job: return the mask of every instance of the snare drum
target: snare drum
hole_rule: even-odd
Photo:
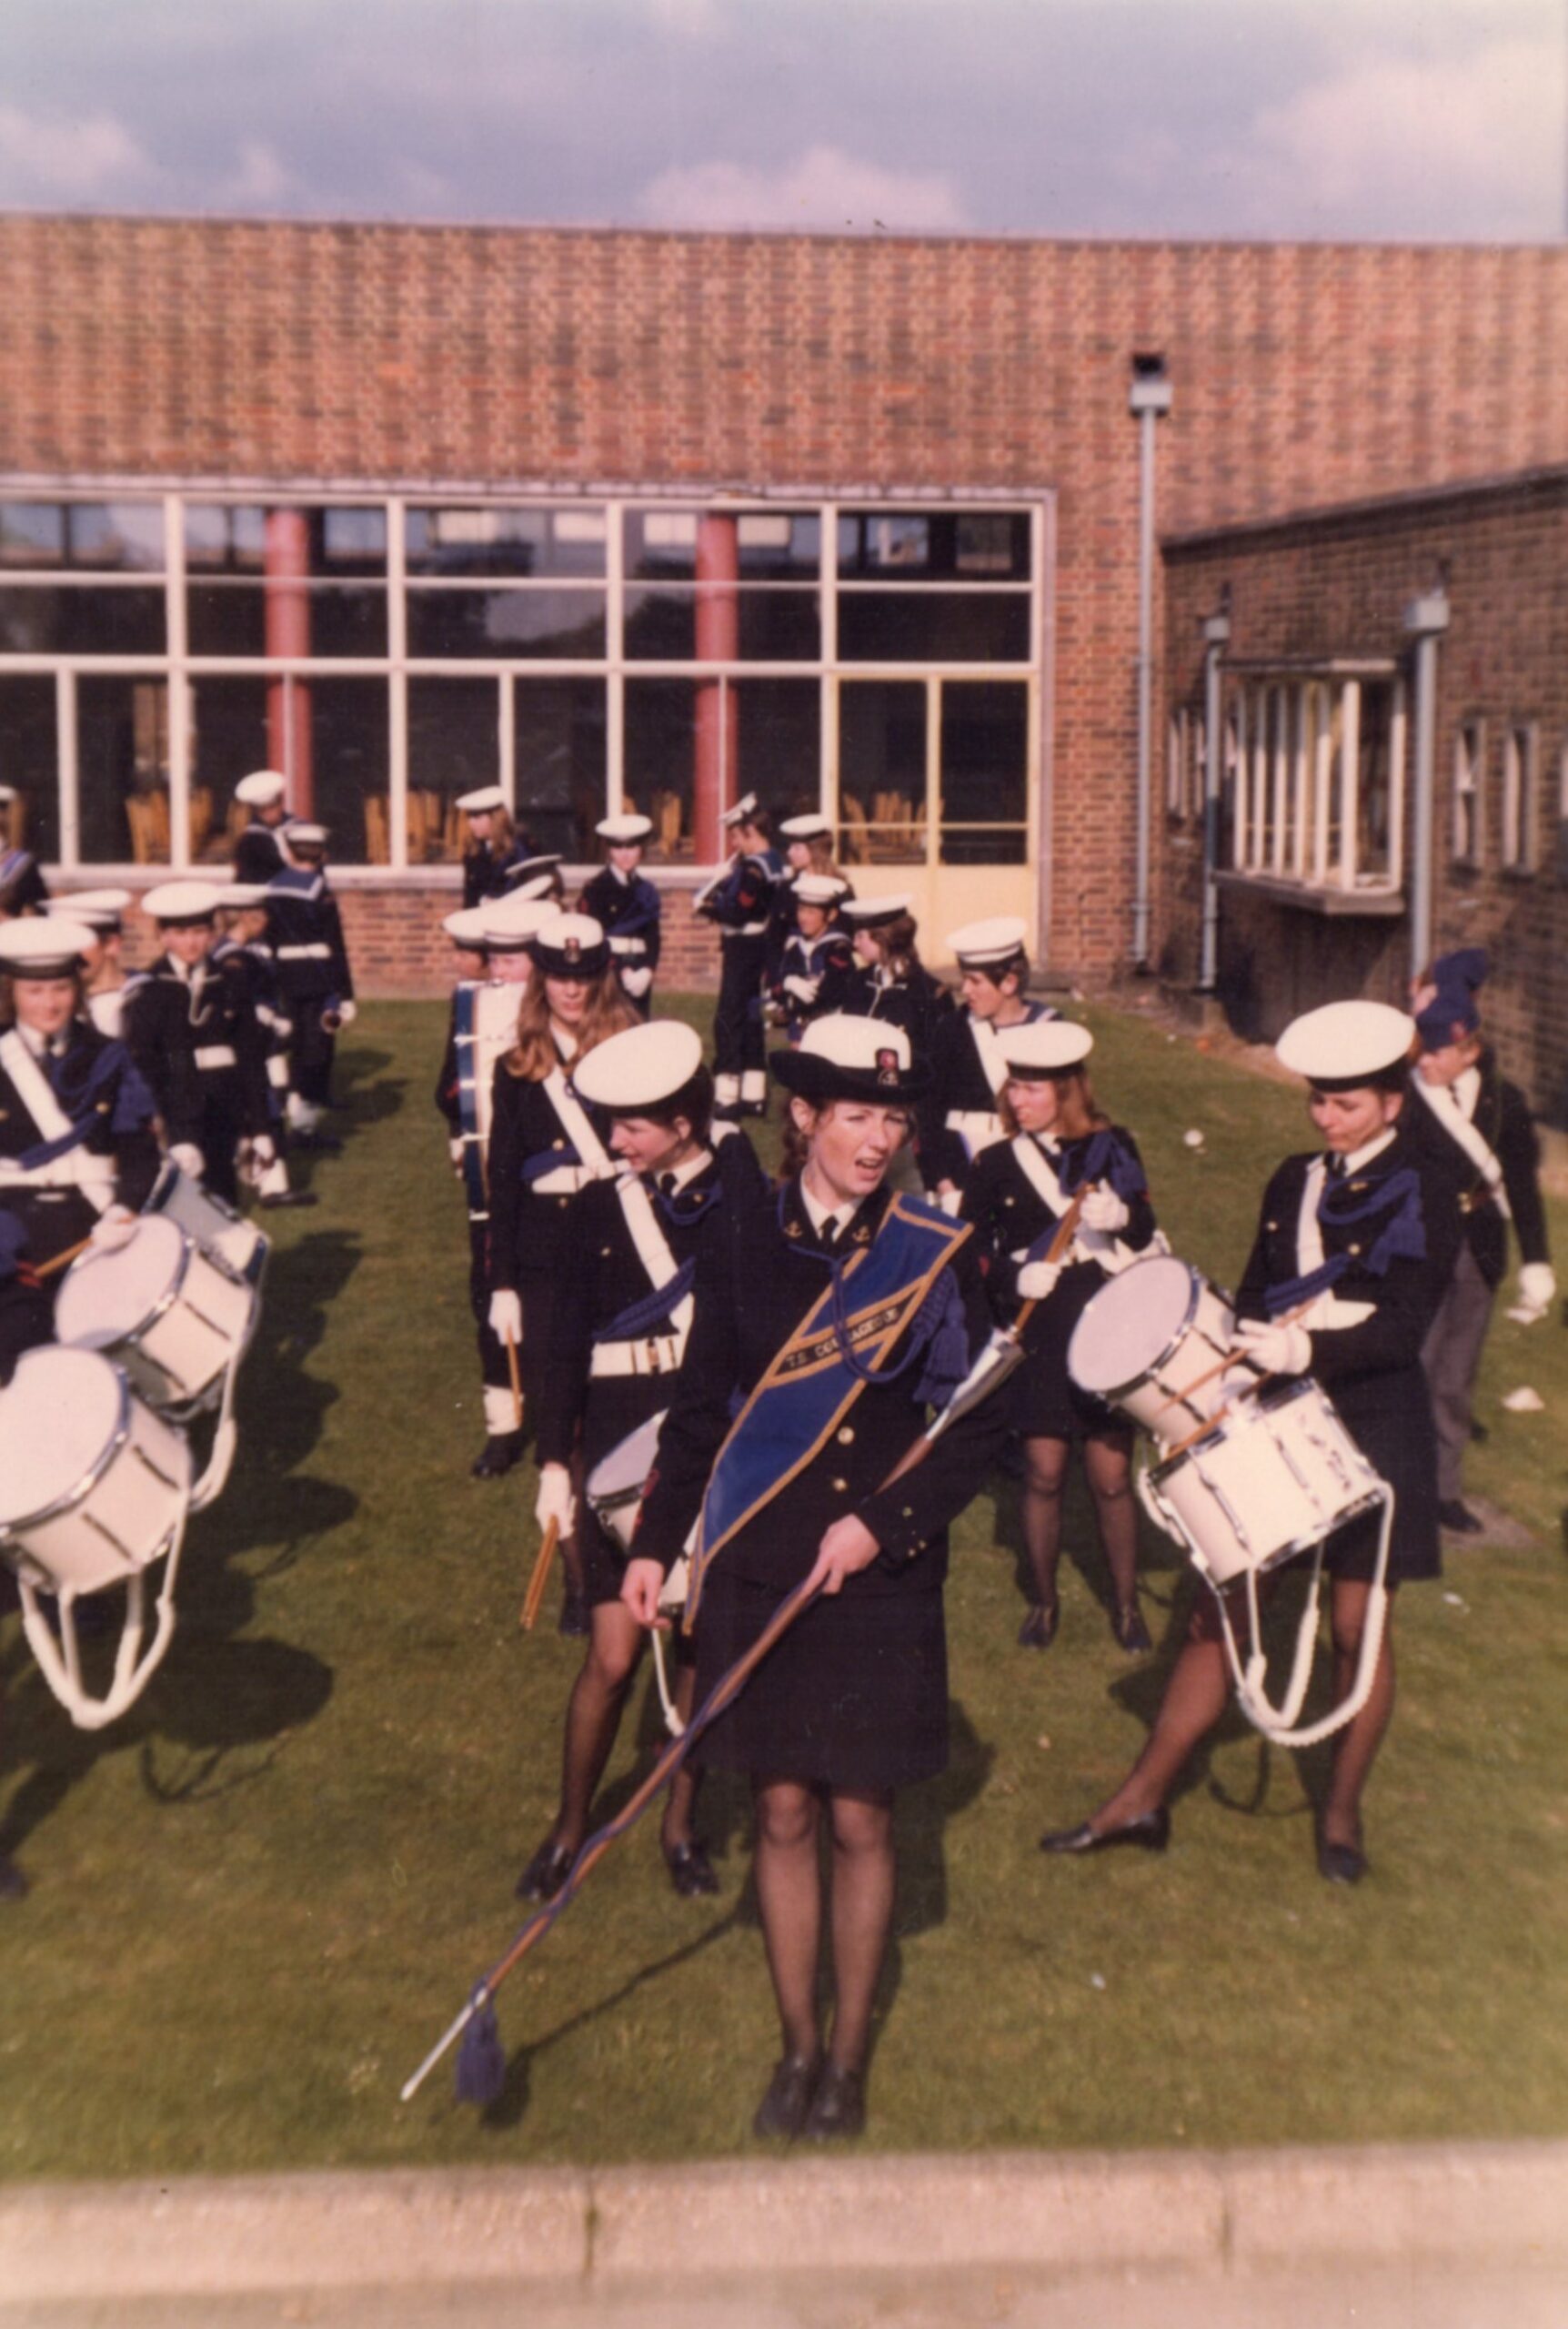
[[[253,1286],[259,1285],[271,1244],[266,1235],[171,1162],[166,1160],[143,1211],[147,1215],[162,1215],[173,1222],[199,1249],[215,1256],[226,1268]]]
[[[1223,1586],[1250,1571],[1262,1573],[1322,1542],[1330,1533],[1384,1499],[1385,1485],[1352,1437],[1323,1391],[1309,1377],[1260,1395],[1246,1395],[1204,1436],[1148,1473],[1148,1489],[1212,1585]]]
[[[0,1554],[34,1584],[61,1594],[90,1593],[124,1581],[158,1558],[174,1538],[186,1512],[192,1470],[188,1447],[184,1436],[136,1397],[122,1370],[96,1351],[55,1345],[33,1348],[21,1356],[11,1385],[0,1393]]]
[[[1088,1303],[1073,1332],[1066,1356],[1070,1375],[1081,1388],[1120,1408],[1162,1442],[1175,1442],[1214,1419],[1226,1404],[1222,1377],[1232,1351],[1235,1316],[1228,1298],[1196,1269],[1170,1254],[1139,1261],[1110,1280]]]
[[[644,1487],[654,1463],[666,1410],[649,1417],[611,1450],[597,1465],[586,1482],[586,1500],[606,1535],[618,1548],[623,1557],[629,1554]]]
[[[124,1368],[136,1390],[156,1408],[184,1408],[204,1400],[244,1352],[258,1299],[254,1286],[187,1235],[167,1214],[141,1216],[125,1244],[111,1250],[90,1252],[74,1264],[63,1281],[55,1310],[56,1331],[61,1344],[104,1352]]]

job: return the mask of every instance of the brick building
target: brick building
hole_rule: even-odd
[[[372,985],[418,989],[445,968],[429,933],[454,882],[455,791],[492,778],[510,788],[541,843],[581,858],[596,815],[628,802],[655,816],[678,976],[701,976],[712,948],[682,903],[713,857],[718,807],[749,786],[784,811],[822,802],[861,889],[913,890],[930,939],[978,910],[1020,910],[1052,967],[1100,985],[1131,965],[1137,927],[1141,426],[1128,412],[1134,357],[1162,357],[1173,406],[1154,429],[1160,529],[1172,537],[1568,460],[1568,254],[1556,248],[1186,245],[676,234],[15,217],[0,219],[0,759],[64,882],[223,858],[234,779],[270,761],[334,827],[338,879]],[[1155,814],[1145,915],[1150,957],[1181,962],[1190,916]],[[1153,661],[1163,654],[1176,555],[1153,579]]]

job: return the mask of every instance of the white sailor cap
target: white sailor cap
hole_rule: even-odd
[[[612,845],[628,845],[644,842],[653,833],[653,822],[648,816],[635,812],[625,812],[607,817],[598,822],[596,832],[598,836]]]
[[[7,784],[0,783],[0,808],[7,807],[17,800],[18,794],[16,789]]]
[[[1010,1074],[1026,1082],[1073,1072],[1087,1058],[1093,1046],[1093,1036],[1085,1026],[1060,1018],[1041,1019],[996,1030],[996,1039]]]
[[[680,1020],[662,1018],[636,1024],[611,1036],[586,1054],[572,1069],[571,1083],[579,1096],[613,1113],[639,1114],[650,1107],[662,1106],[683,1092],[702,1065],[702,1043],[695,1029]]]
[[[469,815],[490,813],[506,809],[507,801],[504,790],[498,785],[489,785],[472,790],[457,797],[456,802],[457,809]]]
[[[158,884],[146,892],[140,903],[148,916],[166,926],[188,925],[211,922],[223,901],[224,892],[216,883],[196,880],[181,880]]]
[[[284,799],[286,791],[286,778],[281,773],[268,768],[248,773],[239,781],[235,789],[235,798],[243,804],[255,807],[268,806]]]
[[[85,926],[96,935],[119,930],[122,915],[132,902],[132,892],[122,888],[101,888],[71,892],[50,898],[45,904],[45,912],[57,919],[68,920]]]
[[[796,902],[830,910],[842,897],[848,884],[834,876],[808,872],[800,875],[792,885]]]
[[[975,921],[949,934],[946,943],[963,969],[976,968],[990,973],[1010,966],[1025,953],[1027,925],[1020,917],[1001,916]]]
[[[589,981],[602,974],[613,957],[602,925],[591,915],[557,912],[540,926],[528,949],[538,968],[547,975],[560,979]]]
[[[66,976],[77,971],[96,940],[95,932],[57,913],[45,916],[20,918],[0,925],[0,973],[20,980],[48,980]]]
[[[781,822],[779,830],[782,836],[790,842],[808,842],[814,839],[829,837],[833,830],[830,822],[819,812],[798,814]]]
[[[458,909],[443,918],[442,928],[457,946],[473,951],[484,951],[489,943],[486,933],[486,911],[481,907]]]
[[[540,893],[534,885],[554,876],[565,860],[561,852],[544,852],[531,855],[505,869],[504,872],[508,887],[535,894]]]
[[[1356,999],[1325,1004],[1299,1016],[1288,1024],[1275,1045],[1276,1056],[1287,1069],[1304,1077],[1317,1090],[1328,1092],[1402,1087],[1416,1040],[1416,1023],[1410,1015],[1385,1003]]]
[[[844,899],[839,909],[842,918],[855,930],[875,930],[913,912],[913,900],[906,894],[866,898]],[[796,885],[796,894],[800,895],[801,884],[799,881]]]
[[[928,1065],[913,1061],[908,1032],[891,1023],[866,1016],[834,1013],[809,1023],[799,1047],[772,1053],[770,1064],[777,1078],[792,1093],[807,1100],[859,1099],[892,1104],[912,1100],[924,1092],[930,1077]]]
[[[232,882],[218,892],[217,904],[219,912],[242,911],[267,905],[269,898],[268,885]]]
[[[528,948],[542,926],[558,916],[558,910],[552,902],[509,892],[501,897],[490,899],[476,911],[480,942],[488,951],[498,953],[518,953]]]
[[[722,812],[719,818],[721,827],[731,828],[752,820],[759,811],[756,792],[749,791],[730,808]]]
[[[287,826],[286,836],[290,848],[325,849],[329,838],[328,827],[319,822],[295,820]]]

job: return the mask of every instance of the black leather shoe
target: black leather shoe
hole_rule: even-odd
[[[864,2132],[866,2115],[863,2082],[860,2073],[829,2063],[823,2072],[802,2131],[807,2141],[817,2142],[852,2139]]]
[[[291,1151],[327,1154],[341,1154],[343,1144],[337,1136],[320,1131],[290,1133],[288,1144]]]
[[[547,1840],[536,1851],[519,1877],[515,1890],[518,1899],[548,1902],[554,1900],[564,1885],[577,1856],[575,1851],[558,1844],[553,1837]]]
[[[1050,1648],[1056,1638],[1060,1618],[1060,1603],[1054,1600],[1048,1605],[1035,1604],[1030,1606],[1020,1628],[1017,1638],[1019,1647],[1043,1649]]]
[[[1367,1872],[1368,1863],[1363,1852],[1357,1847],[1330,1841],[1320,1837],[1317,1843],[1317,1863],[1320,1875],[1328,1882],[1347,1885],[1357,1884]]]
[[[1154,1645],[1137,1603],[1133,1604],[1115,1613],[1112,1619],[1112,1630],[1119,1646],[1131,1655],[1151,1652]]]
[[[664,1857],[673,1890],[679,1897],[691,1898],[718,1894],[719,1887],[705,1846],[695,1839],[691,1843],[664,1847]]]
[[[307,1190],[288,1190],[276,1192],[262,1195],[258,1201],[260,1208],[267,1210],[314,1206],[319,1202],[317,1193]]]
[[[752,2134],[761,2139],[795,2140],[804,2129],[820,2072],[819,2063],[797,2057],[787,2057],[778,2064],[752,2122]]]
[[[1162,1805],[1151,1812],[1102,1831],[1097,1831],[1086,1821],[1068,1830],[1049,1831],[1040,1840],[1040,1850],[1051,1854],[1085,1854],[1119,1845],[1134,1845],[1151,1851],[1164,1851],[1171,1835],[1169,1809]]]
[[[524,1444],[524,1434],[515,1432],[503,1435],[490,1435],[483,1449],[471,1467],[471,1476],[481,1479],[499,1477],[510,1471],[521,1458]]]
[[[0,1901],[19,1901],[26,1897],[30,1888],[28,1880],[22,1870],[8,1857],[0,1854]]]
[[[1440,1523],[1442,1528],[1452,1533],[1466,1535],[1479,1535],[1484,1533],[1484,1524],[1461,1499],[1452,1499],[1440,1503],[1439,1509]]]

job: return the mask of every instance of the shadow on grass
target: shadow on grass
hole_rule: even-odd
[[[1069,1464],[1062,1522],[1062,1560],[1080,1575],[1087,1592],[1100,1603],[1110,1623],[1114,1608],[1114,1592],[1099,1538],[1095,1516],[1080,1456],[1076,1450]],[[990,1484],[995,1497],[994,1543],[1012,1558],[1016,1587],[1023,1608],[1036,1599],[1023,1527],[1021,1476],[1010,1467],[994,1474]],[[1138,1514],[1137,1574],[1141,1588],[1158,1607],[1169,1608],[1185,1563],[1178,1548],[1139,1510]],[[1162,1592],[1151,1583],[1156,1578],[1173,1590]]]

